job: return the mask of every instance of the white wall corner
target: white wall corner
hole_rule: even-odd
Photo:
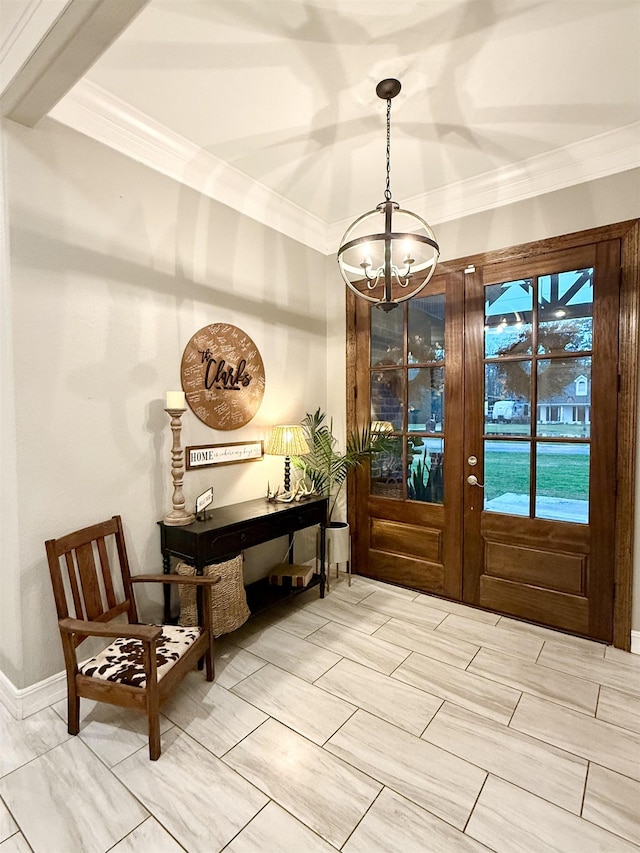
[[[66,675],[64,671],[54,675],[25,689],[18,689],[0,670],[0,702],[7,708],[14,718],[21,720],[65,698],[67,693],[66,682]]]
[[[631,630],[631,653],[640,655],[640,630]]]

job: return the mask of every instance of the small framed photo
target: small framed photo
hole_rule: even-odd
[[[208,489],[196,498],[196,514],[199,515],[204,512],[209,505],[213,502],[213,487],[209,487]]]

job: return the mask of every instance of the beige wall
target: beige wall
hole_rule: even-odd
[[[273,423],[299,420],[307,409],[326,405],[326,358],[325,257],[54,122],[46,121],[34,131],[8,123],[8,185],[11,247],[10,308],[15,387],[17,483],[15,490],[15,523],[18,529],[18,559],[3,567],[3,577],[11,576],[9,595],[0,598],[0,668],[18,689],[39,681],[63,668],[43,541],[118,513],[123,515],[133,572],[161,568],[157,522],[171,507],[170,464],[171,435],[164,407],[165,390],[180,388],[179,366],[183,350],[191,335],[206,324],[223,321],[237,325],[252,337],[265,360],[266,390],[261,410],[245,428],[231,432],[212,431],[189,412],[184,416],[183,445],[266,438]],[[261,462],[187,472],[184,488],[189,501],[213,484],[216,506],[263,495],[268,481],[282,482],[283,459],[267,457]],[[248,573],[260,574],[281,557],[282,543],[248,555]],[[21,638],[13,648],[11,635]]]
[[[0,598],[0,671],[20,689],[61,671],[62,662],[43,544],[44,540],[119,512],[124,517],[133,571],[160,569],[156,521],[170,509],[169,430],[163,403],[165,390],[179,388],[179,363],[185,344],[197,328],[223,320],[242,327],[256,342],[265,362],[266,392],[262,407],[247,427],[229,434],[212,431],[189,413],[184,420],[184,445],[266,437],[273,423],[299,418],[320,405],[333,415],[340,432],[345,415],[344,292],[334,261],[49,120],[33,131],[6,122],[11,264],[0,291],[2,519],[3,586]],[[640,170],[435,226],[446,259],[640,216]],[[281,476],[282,460],[267,457],[263,462],[188,473],[185,483],[188,500],[212,483],[217,506],[255,497]],[[280,556],[272,546],[249,554],[247,569],[254,577]],[[640,630],[640,608],[635,605],[633,627]],[[640,565],[640,540],[637,536],[636,565]]]
[[[453,221],[438,224],[434,226],[442,251],[441,260],[450,260],[468,255],[561,235],[640,217],[640,169],[636,169],[494,209]]]

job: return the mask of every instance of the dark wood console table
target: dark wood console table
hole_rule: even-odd
[[[159,521],[164,572],[169,574],[171,555],[195,566],[197,573],[201,573],[206,565],[228,559],[247,548],[264,543],[314,525],[320,525],[320,598],[324,597],[326,577],[325,566],[325,534],[327,522],[328,498],[318,496],[300,502],[284,503],[269,503],[265,497],[211,510],[204,521],[197,520],[186,526],[169,526]],[[250,599],[258,599],[269,590],[268,579],[247,586],[247,595],[250,609],[255,612],[256,602]],[[168,583],[165,587],[165,620],[169,619],[170,591]],[[278,587],[280,595],[282,599],[282,588]],[[258,602],[258,609],[265,604]]]

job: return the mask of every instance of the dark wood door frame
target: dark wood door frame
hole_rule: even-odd
[[[640,358],[638,350],[640,341],[640,220],[631,220],[602,227],[461,258],[439,264],[438,273],[459,273],[471,266],[481,267],[491,263],[518,259],[525,260],[530,257],[568,248],[620,238],[622,258],[619,325],[618,402],[618,417],[616,427],[616,467],[617,475],[615,541],[615,586],[613,624],[613,645],[629,651],[631,632],[636,454],[638,385],[640,373]],[[348,429],[357,428],[356,409],[356,348],[357,332],[355,320],[356,296],[349,291],[346,301],[347,321],[346,346],[346,409]],[[355,527],[355,488],[352,478],[348,485],[348,510],[350,523]]]

